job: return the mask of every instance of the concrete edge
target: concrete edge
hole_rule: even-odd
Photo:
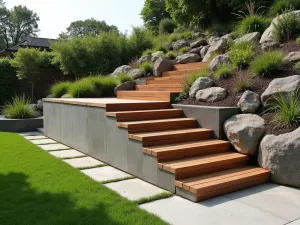
[[[43,127],[43,122],[44,118],[42,117],[37,117],[39,118],[21,119],[7,119],[9,118],[1,119],[0,122],[0,131],[7,132],[26,132],[35,131],[39,128]]]

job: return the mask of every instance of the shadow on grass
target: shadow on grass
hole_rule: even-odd
[[[119,225],[120,223],[115,221],[106,214],[108,214],[105,207],[101,204],[90,206],[90,208],[81,208],[76,206],[71,196],[67,193],[59,193],[55,194],[46,192],[40,192],[31,188],[29,183],[27,181],[28,177],[21,173],[11,173],[7,175],[0,174],[0,224],[3,225],[75,225],[90,225],[94,224]]]

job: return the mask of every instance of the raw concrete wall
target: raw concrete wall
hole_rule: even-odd
[[[208,128],[213,130],[215,138],[220,139],[226,139],[226,137],[223,128],[223,124],[225,120],[234,115],[238,114],[240,111],[240,109],[236,107],[217,107],[197,106],[187,105],[173,104],[172,107],[178,109],[182,109],[186,117],[194,118],[197,119],[199,127]]]
[[[39,128],[42,128],[43,126],[43,118],[22,119],[8,119],[4,118],[6,119],[0,119],[0,131],[5,132],[26,132],[35,131]]]

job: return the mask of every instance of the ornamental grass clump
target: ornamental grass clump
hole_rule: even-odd
[[[229,56],[231,61],[235,67],[240,68],[244,68],[248,66],[255,56],[256,52],[255,51],[256,47],[255,43],[248,41],[242,41],[244,42],[239,42],[234,44],[230,47]]]
[[[85,78],[83,79],[75,82],[70,86],[69,93],[70,95],[75,98],[84,98],[101,97],[99,96],[95,96],[96,90],[96,88],[94,82],[89,78]]]
[[[53,94],[55,98],[60,98],[64,95],[67,94],[72,83],[70,82],[60,82],[55,84],[51,87],[50,91],[52,95]]]
[[[190,87],[198,78],[203,77],[209,77],[211,74],[211,72],[209,68],[206,68],[198,72],[194,72],[189,74],[187,79],[186,82],[186,86]]]
[[[31,100],[26,98],[23,94],[22,96],[16,96],[13,98],[11,102],[7,102],[4,106],[3,111],[3,115],[4,113],[5,117],[13,119],[22,119],[35,118],[36,116],[36,110],[29,104],[31,104]]]
[[[184,47],[182,48],[178,51],[182,54],[184,54],[191,50],[191,48],[189,47]]]
[[[143,74],[148,74],[153,72],[153,65],[152,61],[147,61],[143,62],[140,66],[140,69],[145,73]]]
[[[124,83],[128,81],[132,81],[133,79],[133,77],[131,75],[124,73],[120,74],[117,76],[117,80],[118,79],[120,83]]]
[[[251,70],[254,74],[254,76],[256,76],[260,75],[265,76],[269,75],[273,72],[276,72],[280,70],[284,64],[284,56],[283,52],[279,51],[268,51],[270,52],[265,52],[265,53],[257,57],[251,64]]]
[[[227,64],[226,63],[222,64],[214,74],[213,77],[217,80],[227,78],[231,76],[232,76],[234,68],[233,68],[231,64]]]
[[[270,22],[268,19],[261,15],[257,15],[253,14],[255,15],[248,15],[243,18],[241,22],[239,22],[235,29],[235,32],[238,36],[242,36],[246,34],[254,32],[258,32],[263,33],[268,27],[270,23]]]
[[[175,59],[178,55],[178,53],[174,51],[170,51],[165,55],[170,59]]]

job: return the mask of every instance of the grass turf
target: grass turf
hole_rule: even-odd
[[[167,224],[160,219],[142,210],[136,204],[124,198],[95,181],[58,159],[52,156],[26,140],[17,134],[5,133],[0,133],[0,207],[0,223],[7,225],[96,225],[100,224],[111,225],[134,224]]]

